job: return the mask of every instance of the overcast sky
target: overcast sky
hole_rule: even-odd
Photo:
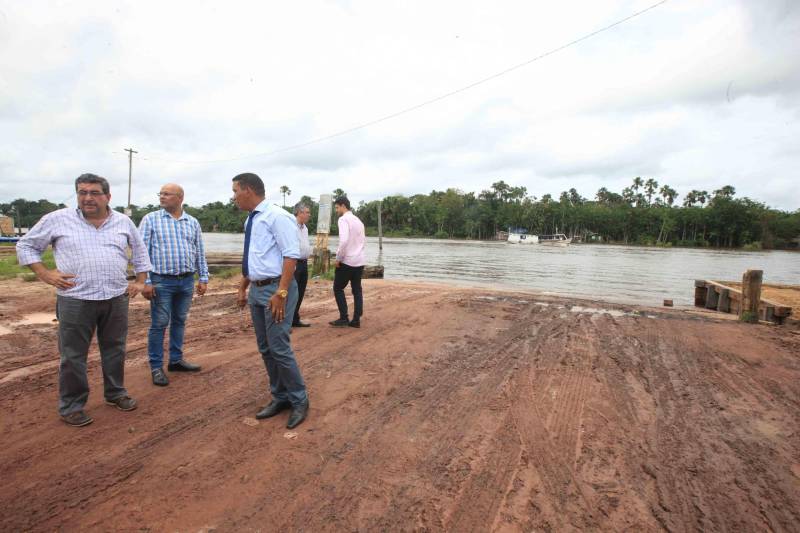
[[[397,193],[412,194],[452,188],[478,192],[501,179],[538,197],[573,187],[590,199],[601,186],[618,192],[637,175],[669,184],[680,193],[732,184],[738,193],[784,210],[800,209],[800,2],[793,0],[672,0],[630,21],[541,60],[417,110],[329,140],[273,155],[262,155],[336,133],[422,103],[529,60],[650,6],[657,0],[484,1],[192,2],[77,2],[0,0],[0,201],[45,198],[74,205],[72,180],[83,172],[94,172],[110,179],[114,206],[127,203],[128,147],[134,147],[132,203],[140,205],[157,202],[155,194],[164,182],[181,183],[192,206],[229,198],[231,178],[241,172],[256,172],[266,181],[268,197],[280,203],[279,186],[286,185],[293,191],[287,202],[343,188],[355,203]]]

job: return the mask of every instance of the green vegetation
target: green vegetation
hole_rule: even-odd
[[[530,233],[543,234],[561,233],[581,237],[587,242],[610,242],[662,246],[679,246],[748,247],[754,249],[791,248],[793,239],[800,237],[800,211],[790,213],[772,209],[748,198],[735,198],[735,189],[729,185],[710,194],[705,191],[692,191],[686,195],[682,206],[674,205],[678,193],[668,185],[661,186],[653,179],[636,178],[631,185],[618,194],[601,187],[593,200],[582,198],[574,188],[561,193],[558,200],[546,194],[539,199],[529,196],[525,187],[513,187],[500,180],[477,195],[453,189],[408,197],[396,195],[382,199],[382,223],[385,235],[424,236],[439,238],[489,239],[510,227],[527,229]],[[368,228],[368,233],[373,234],[377,225],[377,200],[359,205],[356,212]]]
[[[15,254],[11,254],[0,259],[0,279],[14,278],[21,274],[26,281],[32,281],[36,279],[36,275],[32,273],[28,267],[19,265]],[[43,255],[43,262],[47,268],[55,268],[55,263],[52,250],[48,248]]]
[[[524,228],[535,234],[563,233],[580,237],[586,242],[607,242],[661,246],[742,247],[753,250],[797,247],[797,240],[800,235],[800,210],[791,213],[770,208],[749,198],[735,198],[735,188],[727,186],[712,192],[693,190],[685,194],[681,205],[677,205],[678,192],[668,185],[660,185],[655,179],[638,177],[618,194],[602,187],[591,200],[583,197],[573,188],[560,194],[557,200],[547,193],[540,198],[529,195],[526,187],[518,187],[499,181],[477,194],[453,189],[409,196],[391,195],[382,199],[382,227],[386,237],[423,237],[469,239],[494,239],[498,232],[513,228]],[[247,213],[238,210],[230,201],[209,203],[201,207],[185,206],[186,211],[198,219],[204,231],[242,232]],[[44,200],[33,202],[16,200],[10,204],[0,204],[0,212],[8,212],[12,205],[22,218],[24,226],[31,226],[42,214],[61,207]],[[366,225],[368,235],[377,235],[377,200],[361,203],[353,209]],[[312,217],[308,225],[310,234],[316,233],[318,204],[307,195],[299,199],[311,208]],[[157,210],[159,206],[149,205],[144,207],[133,206],[132,219],[137,225],[146,213]],[[336,235],[338,231],[334,215],[330,233]],[[345,194],[341,189],[335,189],[334,196]],[[285,195],[292,194],[286,186]]]

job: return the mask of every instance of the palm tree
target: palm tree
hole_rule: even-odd
[[[644,184],[644,180],[640,177],[637,176],[633,181],[633,184],[631,188],[634,193],[638,193],[638,191]]]
[[[649,206],[652,202],[652,197],[654,193],[658,190],[659,185],[657,181],[652,178],[648,178],[646,182],[644,187],[648,202],[647,202]]]
[[[683,207],[690,207],[694,205],[698,201],[697,196],[699,191],[693,190],[686,194],[683,203]]]
[[[677,195],[677,191],[673,189],[667,185],[663,185],[660,190],[660,194],[664,199],[668,206],[672,206]]]
[[[735,188],[729,185],[727,185],[719,189],[714,191],[714,197],[732,198],[735,194]]]
[[[288,186],[284,185],[283,184],[280,188],[280,192],[283,196],[283,207],[286,207],[285,201],[287,195],[291,196],[291,191]]]
[[[332,190],[334,199],[337,198],[341,197],[346,196],[346,193],[340,188],[336,188],[338,189]]]

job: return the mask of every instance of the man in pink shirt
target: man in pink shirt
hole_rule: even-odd
[[[329,323],[335,327],[352,327],[359,328],[363,309],[363,304],[361,280],[365,262],[364,254],[365,240],[365,232],[363,223],[351,212],[349,199],[345,196],[340,196],[334,202],[334,206],[338,215],[339,243],[336,255],[336,265],[333,290],[339,312],[340,318]],[[353,319],[349,321],[347,303],[344,290],[350,282],[354,301],[354,308]]]

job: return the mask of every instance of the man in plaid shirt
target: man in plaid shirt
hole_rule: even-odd
[[[56,312],[58,320],[60,361],[59,376],[59,412],[63,421],[72,426],[85,426],[93,421],[84,411],[89,394],[87,371],[87,357],[90,344],[96,330],[102,365],[105,402],[123,411],[132,411],[138,403],[129,396],[123,384],[128,324],[128,300],[143,290],[147,273],[152,269],[143,242],[130,218],[109,208],[110,188],[106,179],[93,174],[83,174],[75,180],[78,208],[65,208],[45,215],[17,244],[18,263],[31,268],[40,280],[57,288]],[[47,269],[42,262],[42,254],[49,245],[53,247],[56,265],[54,270]],[[127,279],[128,249],[137,279],[129,284]]]
[[[169,344],[169,362],[167,368],[170,372],[197,372],[202,368],[183,359],[183,347],[185,324],[192,301],[195,275],[198,274],[197,295],[205,295],[209,277],[200,225],[198,221],[183,210],[184,190],[177,184],[166,184],[158,193],[161,210],[144,215],[139,228],[153,267],[142,295],[151,302],[151,325],[148,336],[148,351],[153,383],[158,386],[166,386],[170,383],[163,369],[165,328],[170,327]]]

